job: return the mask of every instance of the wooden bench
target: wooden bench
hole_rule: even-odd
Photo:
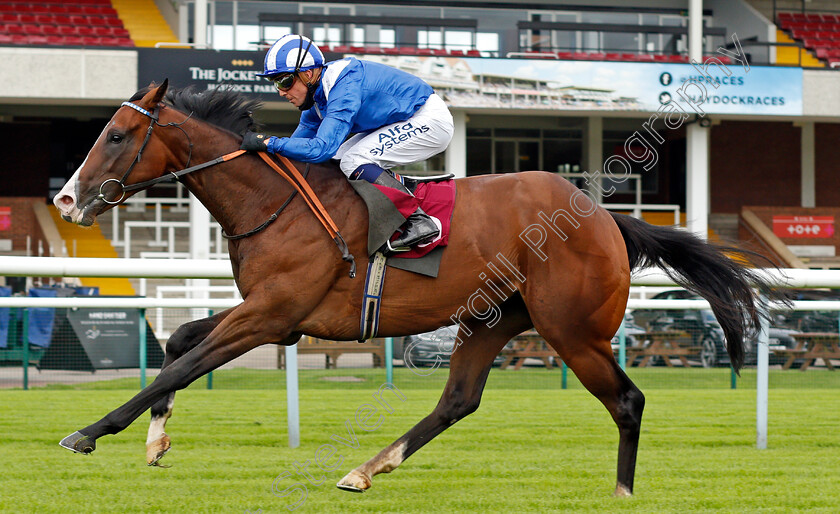
[[[523,365],[526,358],[534,358],[541,359],[544,363],[547,369],[553,369],[551,358],[555,357],[559,360],[557,353],[549,346],[538,332],[531,330],[523,333],[513,339],[513,344],[512,348],[504,348],[501,353],[505,358],[504,362],[500,365],[500,369],[505,369],[515,362],[514,369],[519,370]]]
[[[826,333],[804,333],[792,334],[796,342],[796,347],[792,349],[785,349],[773,350],[774,354],[787,358],[786,362],[782,365],[782,369],[790,369],[796,360],[802,359],[801,371],[805,371],[819,359],[823,361],[827,369],[833,371],[834,367],[831,360],[840,360],[840,334],[828,332]]]
[[[363,343],[359,343],[355,341],[335,341],[319,339],[304,335],[297,344],[298,355],[307,354],[325,354],[325,368],[336,369],[338,358],[344,353],[359,354],[373,354],[373,367],[383,367],[385,363],[385,339],[376,338]],[[278,346],[278,369],[284,369],[285,346]]]
[[[632,366],[637,357],[641,357],[641,361],[636,366],[641,367],[646,367],[654,357],[658,356],[662,358],[667,367],[673,367],[672,357],[678,358],[684,367],[689,367],[688,357],[700,356],[701,346],[694,346],[692,336],[684,331],[653,331],[635,336],[640,341],[649,341],[648,345],[639,345],[626,348],[626,357],[628,365]]]

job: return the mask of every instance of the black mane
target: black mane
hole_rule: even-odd
[[[199,91],[193,86],[181,89],[175,89],[170,87],[165,97],[166,104],[186,114],[192,113],[193,118],[199,119],[242,136],[247,131],[257,128],[257,123],[252,117],[253,111],[261,107],[261,101],[247,97],[243,94],[224,87],[216,89]],[[147,87],[137,92],[129,101],[133,102],[142,98],[151,89]]]

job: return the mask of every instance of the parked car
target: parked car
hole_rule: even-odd
[[[637,324],[632,313],[626,313],[624,318],[625,336],[625,347],[627,348],[641,344],[644,344],[644,339],[640,336],[646,332],[646,330]],[[611,341],[611,343],[614,354],[618,355],[620,343],[619,338],[620,328]]]
[[[692,336],[694,345],[700,347],[700,362],[703,367],[709,368],[730,365],[730,360],[726,348],[726,343],[723,331],[711,310],[687,310],[666,309],[647,311],[648,329],[652,331],[667,330],[683,330]],[[793,349],[796,343],[792,335],[798,332],[774,318],[769,328],[770,364],[782,364],[786,358],[773,356],[772,349]],[[701,299],[701,297],[687,290],[681,289],[665,291],[656,295],[653,299]],[[746,342],[745,364],[754,365],[757,361],[757,340],[751,339]]]
[[[456,326],[443,327],[431,332],[408,336],[403,339],[403,357],[406,361],[406,367],[429,367],[438,365],[444,367],[449,367],[451,353],[455,352],[456,336],[460,327]],[[493,366],[500,366],[505,358],[500,354],[493,360]],[[505,347],[512,347],[510,341]]]

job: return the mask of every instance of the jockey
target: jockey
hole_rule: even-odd
[[[399,199],[406,195],[411,202],[408,212],[418,203],[401,182],[388,170],[393,167],[422,161],[445,150],[451,140],[454,129],[453,118],[444,102],[426,82],[407,73],[382,64],[349,57],[326,63],[320,49],[303,35],[286,35],[275,42],[267,52],[262,75],[274,83],[280,95],[302,111],[298,127],[290,137],[278,137],[246,132],[241,149],[277,153],[299,161],[316,163],[338,158],[343,173],[351,180],[363,180],[400,191],[394,196]],[[407,251],[414,245],[427,243],[439,236],[439,226],[418,207],[407,219],[396,239],[388,243],[390,252]]]

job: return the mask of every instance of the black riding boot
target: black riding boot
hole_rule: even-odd
[[[438,227],[434,222],[423,210],[418,207],[416,211],[408,217],[405,223],[402,227],[402,231],[396,240],[386,243],[390,252],[401,252],[410,250],[413,246],[430,242],[438,236],[440,232]],[[384,171],[372,183],[392,188],[407,194],[411,194],[403,184],[386,171]]]

